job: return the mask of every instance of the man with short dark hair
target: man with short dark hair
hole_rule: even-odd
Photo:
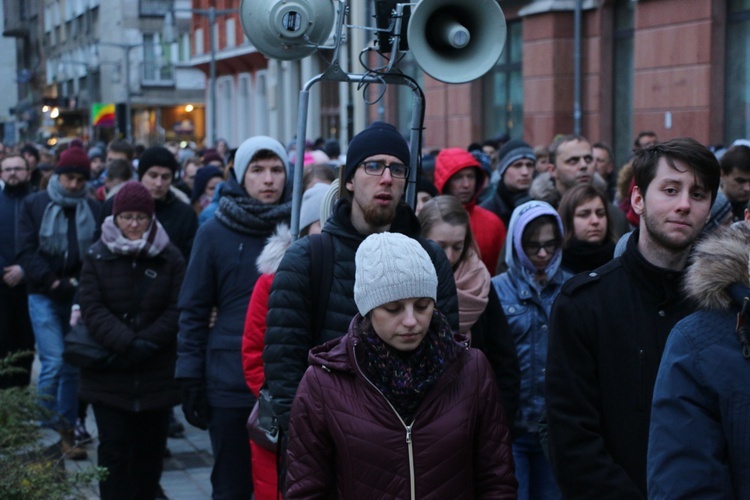
[[[0,358],[19,351],[34,351],[34,337],[29,315],[27,293],[24,281],[25,274],[16,257],[16,232],[19,216],[23,201],[31,192],[29,182],[30,174],[27,162],[23,156],[16,154],[10,154],[0,160],[0,215],[0,264],[3,274],[0,284]],[[33,354],[17,361],[10,365],[26,371],[22,373],[7,373],[0,377],[0,389],[11,387],[25,387],[30,383]]]
[[[733,220],[738,221],[744,219],[744,210],[750,200],[750,147],[742,145],[736,145],[729,148],[720,159],[721,173],[721,190],[727,198],[732,206]]]
[[[321,279],[332,279],[326,311],[319,311],[320,291],[311,288],[311,246],[309,238],[297,239],[286,252],[273,281],[267,318],[266,345],[263,355],[266,380],[280,428],[286,433],[293,398],[307,366],[307,354],[310,348],[344,335],[357,311],[353,296],[355,253],[361,242],[372,233],[388,231],[401,233],[418,240],[430,255],[438,273],[439,282],[437,306],[449,319],[454,329],[458,329],[458,307],[453,273],[443,250],[433,242],[421,238],[419,223],[411,208],[402,200],[409,172],[410,154],[407,144],[396,128],[384,122],[375,122],[354,137],[347,152],[346,163],[341,169],[343,198],[337,203],[333,214],[323,228],[324,237],[330,236],[335,254],[332,276]],[[323,313],[320,331],[314,331],[313,318]]]
[[[629,238],[625,252],[619,257],[592,272],[578,275],[565,284],[552,309],[546,375],[546,398],[551,464],[564,498],[646,498],[646,458],[652,391],[666,339],[673,326],[694,309],[685,299],[682,287],[683,274],[693,244],[702,232],[718,189],[719,165],[712,153],[693,139],[679,138],[636,152],[633,162],[635,185],[631,199],[633,208],[640,217],[640,226]]]
[[[613,151],[609,145],[603,142],[597,142],[592,145],[592,149],[594,158],[594,168],[596,173],[606,182],[607,190],[607,195],[610,202],[614,200],[617,176],[615,167]]]
[[[532,198],[548,202],[554,207],[558,206],[562,197],[567,190],[579,184],[593,184],[595,177],[594,156],[591,144],[584,136],[571,134],[559,137],[550,145],[549,149],[551,169],[549,173],[544,173],[537,176],[532,183],[529,193]],[[624,213],[617,207],[610,203],[609,212],[615,236],[618,238],[630,229]]]
[[[657,144],[658,140],[657,134],[654,131],[648,130],[639,133],[634,141],[634,150],[636,151],[648,148]]]

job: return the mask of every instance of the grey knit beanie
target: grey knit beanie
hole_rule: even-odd
[[[402,234],[385,232],[370,235],[360,244],[355,257],[355,273],[354,300],[362,317],[377,307],[398,300],[427,297],[436,300],[438,282],[436,270],[428,254],[418,241]]]
[[[320,220],[320,208],[324,198],[329,188],[329,184],[317,183],[304,192],[301,205],[299,220],[299,229],[302,230],[315,222]]]
[[[508,167],[513,163],[521,159],[528,159],[536,162],[537,159],[530,145],[520,140],[511,140],[502,147],[498,153],[498,162],[497,171],[501,180]]]

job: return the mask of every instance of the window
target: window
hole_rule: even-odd
[[[139,14],[143,17],[149,17],[153,16],[155,17],[164,16],[171,7],[171,0],[140,0],[139,5]]]
[[[523,134],[523,91],[522,68],[522,21],[518,20],[508,21],[506,45],[500,58],[495,66],[483,79],[483,86],[485,109],[483,128],[486,137],[498,137],[507,133],[511,138],[521,138]]]
[[[725,126],[724,137],[728,144],[739,138],[745,138],[750,136],[750,0],[728,0],[726,56]]]
[[[630,0],[618,0],[614,8],[613,60],[617,62],[613,66],[613,147],[617,165],[621,165],[631,156],[633,135],[633,92],[634,70],[634,9],[635,3]]]

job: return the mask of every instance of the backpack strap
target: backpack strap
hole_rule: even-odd
[[[334,253],[333,237],[330,233],[324,232],[316,235],[309,235],[311,260],[310,275],[312,293],[317,296],[316,307],[312,309],[313,345],[319,345],[326,315],[333,277]]]

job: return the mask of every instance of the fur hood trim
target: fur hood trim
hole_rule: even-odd
[[[256,261],[256,266],[260,274],[274,274],[277,270],[286,251],[292,243],[292,236],[289,226],[285,224],[279,224],[276,228],[275,233],[268,238],[264,247]]]
[[[733,304],[729,289],[734,284],[750,285],[749,259],[750,255],[750,226],[745,223],[718,229],[697,244],[694,249],[691,264],[688,268],[684,284],[687,295],[698,303],[701,308],[726,310],[731,308]]]
[[[561,195],[555,186],[555,181],[550,172],[546,172],[539,175],[533,180],[529,190],[530,197],[535,200],[545,201],[555,208],[560,204]]]

